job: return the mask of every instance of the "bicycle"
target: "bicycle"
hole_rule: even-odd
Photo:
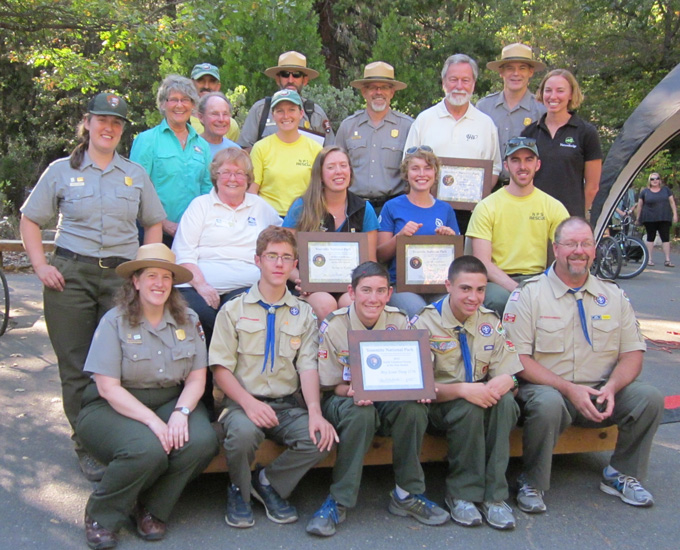
[[[644,271],[648,264],[649,258],[649,252],[643,240],[636,233],[636,231],[629,209],[621,220],[620,224],[611,224],[609,226],[611,237],[616,241],[621,252],[621,268],[618,277],[622,279],[630,279],[635,277]]]
[[[4,334],[8,325],[9,319],[10,302],[8,282],[1,267],[0,268],[0,337]]]
[[[599,276],[605,279],[613,280],[619,275],[622,265],[622,260],[621,251],[618,242],[613,238],[609,236],[603,236],[599,242],[596,249],[596,257],[591,268],[591,273]]]

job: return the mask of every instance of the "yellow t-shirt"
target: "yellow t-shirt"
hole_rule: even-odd
[[[251,152],[251,158],[253,163],[255,183],[259,185],[259,195],[271,205],[281,216],[285,216],[293,201],[305,192],[309,184],[313,163],[322,146],[313,140],[302,135],[293,143],[286,143],[279,139],[275,133],[255,143]]]
[[[537,188],[530,195],[523,197],[511,195],[505,188],[501,188],[480,202],[474,209],[465,236],[491,241],[492,245],[492,262],[507,274],[536,274],[546,270],[548,242],[553,238],[556,227],[560,222],[569,217],[569,213],[560,202]]]

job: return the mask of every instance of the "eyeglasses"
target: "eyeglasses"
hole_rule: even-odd
[[[507,147],[525,146],[532,147],[536,146],[536,141],[534,138],[522,137],[514,137],[507,141]]]
[[[280,255],[275,253],[266,253],[261,255],[261,259],[262,258],[267,261],[272,263],[276,263],[279,259],[285,264],[290,264],[294,262],[295,258],[293,255],[287,254]]]
[[[656,176],[654,177],[650,177],[649,180],[652,181],[660,180],[660,177],[656,177]]]
[[[562,246],[566,249],[576,250],[579,246],[584,249],[591,248],[595,246],[595,242],[592,240],[587,240],[579,242],[574,241],[560,242],[555,241],[555,244]]]
[[[277,74],[283,78],[288,78],[291,76],[296,79],[302,78],[306,74],[300,71],[294,71],[294,72],[282,70]]]
[[[227,171],[221,172],[220,171],[216,172],[218,179],[223,179],[229,181],[233,177],[238,181],[246,179],[247,176],[246,173],[241,171],[237,172],[231,172]]]
[[[176,104],[180,103],[184,105],[192,104],[193,102],[191,98],[187,97],[183,97],[181,98],[170,98],[166,99],[166,103],[169,105],[176,105]]]
[[[423,151],[431,153],[433,153],[433,149],[430,146],[426,145],[421,145],[419,146],[410,147],[410,148],[406,150],[406,154],[410,154],[408,155],[414,154],[419,151]]]
[[[393,86],[388,84],[384,85],[380,85],[373,84],[366,86],[366,89],[371,92],[385,92],[390,90],[394,87]]]

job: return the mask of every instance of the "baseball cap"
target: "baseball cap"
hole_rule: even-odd
[[[283,89],[275,93],[272,97],[271,107],[272,109],[279,103],[283,101],[288,101],[302,108],[303,104],[300,96],[297,91],[287,89]]]
[[[194,66],[191,73],[191,79],[196,80],[207,74],[212,76],[220,82],[220,77],[218,68],[216,66],[209,63],[202,63]]]
[[[527,149],[532,151],[536,156],[540,158],[535,138],[523,137],[514,137],[509,139],[506,145],[506,149],[505,153],[504,158],[506,158],[513,153],[521,149]]]

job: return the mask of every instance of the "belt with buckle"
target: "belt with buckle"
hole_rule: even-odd
[[[79,262],[97,265],[103,269],[115,268],[128,260],[127,258],[117,257],[98,258],[75,253],[67,249],[59,247],[55,247],[55,255],[64,258]]]

